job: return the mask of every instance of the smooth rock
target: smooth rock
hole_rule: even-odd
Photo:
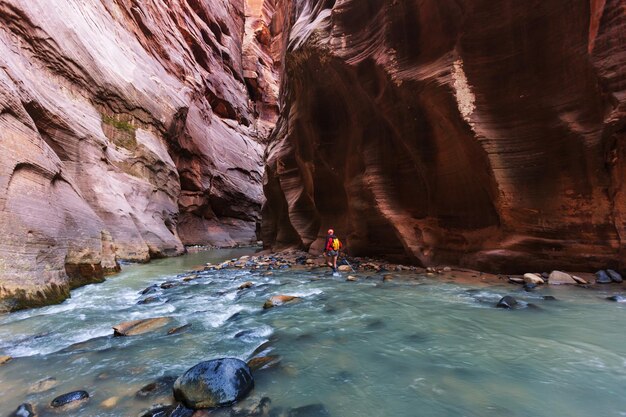
[[[116,407],[118,403],[120,398],[116,396],[113,396],[101,402],[100,405],[102,408],[109,409]]]
[[[518,304],[517,300],[513,297],[507,295],[500,299],[496,306],[498,308],[510,309],[515,308],[519,305]]]
[[[613,281],[606,271],[602,270],[600,270],[596,272],[596,283],[601,284],[608,284],[613,282]]]
[[[537,285],[541,285],[545,283],[543,279],[543,278],[536,274],[530,273],[525,273],[523,277],[524,282]]]
[[[75,391],[63,394],[53,399],[50,404],[52,408],[56,408],[65,406],[69,405],[73,403],[81,402],[89,398],[89,393],[83,390],[78,390],[80,391]]]
[[[560,271],[551,271],[548,282],[551,285],[577,284],[576,280],[574,280],[570,274]]]
[[[276,295],[271,297],[264,303],[263,307],[264,309],[268,309],[276,306],[280,306],[286,303],[292,302],[298,300],[299,298],[300,297],[285,295]]]
[[[193,326],[191,323],[188,323],[181,326],[170,328],[167,332],[168,335],[178,334],[182,333],[186,331]]]
[[[346,265],[339,265],[337,269],[342,272],[348,272],[352,271],[352,268],[350,266]]]
[[[572,275],[572,278],[577,282],[575,283],[585,285],[589,284],[586,280],[578,276],[574,275]]]
[[[352,275],[349,275],[346,280],[346,281],[353,282],[359,281],[358,280],[358,278]]]
[[[253,371],[274,366],[280,362],[280,357],[276,355],[270,355],[268,356],[258,357],[250,359],[247,363],[250,369]]]
[[[10,356],[6,355],[4,356],[0,356],[0,365],[6,364],[7,363],[12,360],[12,357]]]
[[[254,381],[250,369],[246,363],[236,358],[223,358],[203,362],[191,368],[176,380],[173,390],[175,398],[189,408],[196,409],[219,407],[230,405],[246,396],[254,385]]]
[[[524,284],[524,278],[512,277],[508,277],[508,281],[515,284]]]
[[[611,269],[607,269],[606,271],[607,273],[610,277],[613,282],[618,283],[622,283],[623,281],[622,275],[615,271]]]
[[[158,318],[152,318],[139,320],[135,320],[121,323],[113,327],[114,331],[114,336],[132,336],[141,334],[155,330],[168,324],[172,319],[169,317],[162,317]]]
[[[17,409],[8,417],[37,417],[37,415],[34,410],[33,406],[29,403],[24,403],[17,407]]]

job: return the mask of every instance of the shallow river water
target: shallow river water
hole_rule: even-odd
[[[270,276],[244,270],[211,271],[179,286],[161,291],[162,302],[137,306],[142,288],[169,280],[183,281],[178,275],[207,261],[215,262],[251,253],[249,249],[202,252],[142,265],[125,266],[122,273],[102,283],[75,290],[64,304],[0,316],[0,355],[11,355],[15,359],[0,367],[0,415],[9,415],[22,402],[36,403],[45,416],[47,404],[57,395],[77,389],[87,390],[92,398],[80,409],[62,414],[81,416],[135,416],[162,398],[139,398],[134,393],[160,376],[177,376],[200,361],[227,356],[247,360],[259,346],[282,359],[278,366],[255,373],[256,385],[251,398],[270,397],[273,415],[281,415],[281,411],[321,403],[332,417],[562,417],[626,417],[626,305],[604,300],[622,287],[610,287],[600,291],[575,288],[547,288],[528,294],[507,283],[500,286],[462,285],[421,276],[384,283],[377,274],[353,283],[327,275],[326,270],[306,271],[277,270]],[[160,316],[173,317],[171,324],[159,330],[134,337],[112,337],[112,326],[123,321]],[[538,307],[510,311],[493,308],[501,296],[509,294]],[[263,311],[263,301],[273,294],[300,295],[300,302]],[[43,393],[33,385],[47,378],[56,378],[56,385]],[[188,331],[168,336],[167,328],[191,323]],[[238,287],[247,280],[256,283],[252,289],[238,292]],[[114,396],[116,407],[107,410],[101,403]],[[553,295],[557,300],[543,300],[544,295]]]

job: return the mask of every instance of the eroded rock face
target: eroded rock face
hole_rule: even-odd
[[[348,250],[355,255],[385,255],[422,264],[450,263],[503,272],[550,269],[588,270],[609,265],[623,269],[626,203],[626,14],[620,0],[553,0],[538,2],[470,0],[338,0],[305,0],[294,2],[287,45],[280,120],[269,148],[264,186],[267,202],[264,206],[263,241],[271,248],[299,247],[320,253],[326,229],[332,226],[346,241]]]
[[[59,301],[68,296],[70,288],[103,279],[104,274],[118,270],[117,259],[141,261],[184,253],[184,244],[231,245],[256,241],[262,198],[263,142],[275,118],[277,73],[272,60],[258,62],[258,94],[247,85],[249,63],[256,54],[264,59],[271,49],[272,34],[249,38],[246,31],[258,28],[245,17],[271,22],[275,1],[225,0],[170,2],[116,0],[108,1],[57,2],[9,0],[0,2],[0,233],[0,296],[5,310]]]

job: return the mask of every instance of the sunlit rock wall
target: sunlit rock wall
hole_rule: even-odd
[[[264,185],[267,202],[264,207],[263,240],[269,248],[301,247],[319,253],[326,229],[331,225],[346,242],[348,251],[355,255],[384,255],[425,265],[445,262],[505,272],[557,268],[590,270],[599,267],[624,268],[626,144],[626,10],[621,0],[546,0],[541,2],[470,0],[295,0],[286,54],[282,112],[269,149]]]
[[[271,9],[258,18],[245,0],[177,1],[92,0],[82,1],[0,0],[0,276],[1,310],[58,301],[68,296],[69,288],[103,279],[104,274],[118,270],[118,260],[141,261],[184,253],[184,244],[232,245],[256,242],[262,200],[263,144],[277,114],[277,74],[271,61],[257,64],[260,75],[249,74],[243,64],[271,48],[271,38],[248,38],[247,18],[271,22]],[[256,77],[257,91],[245,84]]]

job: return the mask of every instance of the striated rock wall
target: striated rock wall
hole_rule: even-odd
[[[319,253],[327,227],[333,226],[353,255],[382,255],[427,265],[445,262],[505,272],[555,268],[586,270],[602,267],[624,268],[626,225],[625,169],[626,123],[626,10],[621,0],[550,0],[537,2],[470,0],[294,0],[285,59],[281,114],[268,151],[264,188],[267,200],[263,208],[263,241],[271,248],[300,247]]]
[[[182,254],[185,244],[231,245],[256,241],[262,200],[263,142],[276,118],[277,75],[274,60],[266,60],[273,40],[248,35],[258,27],[247,21],[255,16],[250,7],[266,11],[254,19],[270,22],[274,1],[214,0],[139,1],[131,0],[44,1],[0,0],[0,237],[0,310],[56,302],[68,296],[70,288],[103,279],[104,274],[118,270],[118,260],[146,261],[150,258]],[[258,55],[257,75],[250,74],[250,63]]]

